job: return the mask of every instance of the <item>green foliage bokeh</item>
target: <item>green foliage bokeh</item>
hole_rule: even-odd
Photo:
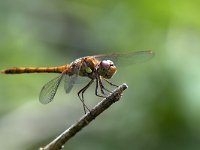
[[[172,0],[163,1],[153,0],[133,1],[129,0],[125,1],[96,1],[88,0],[74,1],[70,0],[52,1],[30,1],[24,0],[6,1],[0,0],[0,69],[18,66],[53,66],[62,65],[82,56],[105,53],[144,50],[152,49],[155,53],[154,58],[142,64],[120,67],[112,81],[117,84],[125,82],[130,86],[124,94],[121,102],[115,104],[65,145],[65,149],[89,149],[119,150],[123,149],[152,150],[158,149],[191,150],[198,150],[200,139],[200,68],[200,42],[200,2],[196,0],[170,1]],[[84,84],[76,85],[71,93],[66,96],[62,86],[51,104],[44,106],[38,102],[38,97],[41,87],[57,75],[51,74],[6,75],[0,74],[0,144],[2,149],[21,149],[36,149],[46,144],[79,118],[84,113],[76,93]],[[87,104],[92,108],[100,99],[94,96],[94,88],[90,88],[85,95]]]

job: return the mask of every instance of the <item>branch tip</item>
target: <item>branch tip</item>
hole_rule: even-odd
[[[67,129],[51,142],[43,148],[40,148],[40,150],[61,150],[65,143],[77,133],[83,128],[86,126],[100,114],[114,103],[120,99],[124,90],[128,88],[127,84],[124,83],[115,89],[109,96],[105,98],[95,106],[92,110],[81,117],[80,120],[72,125]]]

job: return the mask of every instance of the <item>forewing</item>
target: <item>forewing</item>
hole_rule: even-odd
[[[61,74],[61,75],[53,79],[44,85],[41,90],[39,97],[39,101],[43,104],[46,104],[52,101],[55,95],[61,81],[64,75],[65,74]]]
[[[124,53],[117,53],[105,54],[93,56],[96,58],[100,60],[110,60],[114,62],[115,64],[115,65],[119,66],[124,65],[122,66],[131,65],[137,63],[145,62],[146,61],[152,58],[154,55],[153,51],[149,50],[145,50],[147,51],[136,51]]]

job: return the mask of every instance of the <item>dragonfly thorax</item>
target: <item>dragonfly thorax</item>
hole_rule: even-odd
[[[97,70],[98,74],[103,77],[107,79],[109,79],[115,74],[116,70],[117,70],[115,65],[114,64],[111,60],[104,60],[100,62],[98,67]]]
[[[70,69],[70,73],[67,74],[72,75],[75,73],[79,75],[80,76],[88,77],[92,79],[95,78],[95,74],[94,72],[96,71],[94,71],[96,67],[96,66],[98,63],[98,61],[92,57],[82,57],[84,58],[80,58],[76,60],[70,64],[71,68]]]

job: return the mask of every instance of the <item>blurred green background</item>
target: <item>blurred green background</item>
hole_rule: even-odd
[[[119,52],[152,49],[155,53],[154,58],[142,64],[120,67],[112,81],[119,85],[125,82],[130,86],[125,92],[121,101],[115,104],[67,143],[64,149],[77,150],[123,150],[200,150],[200,27],[200,0],[165,1],[153,0],[134,1],[128,0],[124,1],[116,0],[107,1],[79,0],[63,0],[57,1],[41,0],[20,0],[10,1],[0,0],[0,69],[17,66],[54,66],[66,64],[82,56],[113,52]],[[45,145],[82,116],[84,111],[76,93],[84,84],[76,85],[70,94],[66,95],[62,86],[59,90],[53,102],[47,105],[39,104],[38,97],[41,87],[57,75],[55,74],[4,75],[0,74],[0,150],[33,150]],[[94,85],[86,93],[86,103],[90,108],[102,100],[94,95]]]

